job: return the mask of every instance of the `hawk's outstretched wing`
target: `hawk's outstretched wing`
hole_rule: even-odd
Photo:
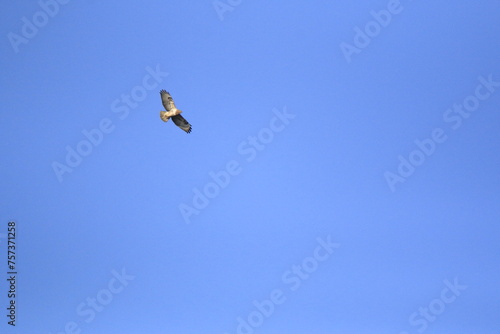
[[[168,92],[163,89],[163,90],[160,91],[162,102],[163,105],[166,111],[171,111],[173,108],[174,110],[176,109],[175,104],[172,97]]]
[[[176,125],[186,132],[189,133],[191,132],[192,127],[182,115],[176,115],[171,117],[175,125]]]

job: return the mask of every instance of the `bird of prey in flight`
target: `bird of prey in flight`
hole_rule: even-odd
[[[171,95],[166,90],[161,90],[160,93],[163,105],[166,111],[160,111],[160,117],[165,123],[171,118],[175,124],[187,133],[190,133],[192,128],[191,126],[182,115],[179,115],[183,112],[176,108],[175,104]]]

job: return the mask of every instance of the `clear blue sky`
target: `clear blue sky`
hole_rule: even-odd
[[[0,21],[2,78],[0,254],[1,333],[248,333],[444,333],[499,333],[500,187],[499,171],[500,73],[499,1],[282,1],[145,1],[141,2],[44,0],[4,3]],[[16,328],[7,324],[7,222],[17,222]],[[169,91],[193,128],[191,135],[160,119],[160,88]]]

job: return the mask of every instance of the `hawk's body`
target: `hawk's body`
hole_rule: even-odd
[[[192,126],[185,120],[183,116],[179,115],[183,112],[176,108],[174,101],[170,94],[164,90],[160,91],[163,106],[167,111],[160,111],[160,116],[163,121],[167,122],[171,117],[175,125],[176,125],[186,132],[190,134]]]

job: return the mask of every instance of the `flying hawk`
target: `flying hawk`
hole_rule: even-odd
[[[171,117],[175,125],[176,125],[186,132],[190,133],[192,128],[191,126],[182,115],[179,115],[183,112],[176,108],[174,101],[170,94],[166,90],[161,90],[160,93],[163,105],[166,111],[160,111],[160,116],[163,121],[167,122]]]

